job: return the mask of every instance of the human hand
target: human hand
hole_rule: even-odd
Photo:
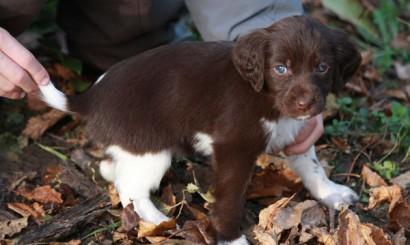
[[[316,116],[308,120],[308,121],[296,137],[294,142],[290,145],[286,146],[283,151],[285,155],[296,155],[305,153],[316,141],[320,138],[324,131],[323,122],[323,118],[322,113]]]
[[[12,99],[16,99],[23,98],[27,92],[28,93],[35,91],[39,87],[36,85],[46,85],[49,81],[49,76],[46,70],[35,58],[32,54],[4,29],[0,27],[0,96]]]

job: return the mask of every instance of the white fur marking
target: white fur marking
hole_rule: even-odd
[[[67,104],[67,97],[53,85],[51,81],[46,85],[41,85],[39,86],[41,93],[41,99],[45,102],[52,107],[66,112],[68,111]]]
[[[106,73],[105,73],[100,76],[98,78],[94,84],[95,85],[96,85],[105,77]]]
[[[152,223],[157,224],[168,219],[165,215],[160,212],[154,205],[149,198],[150,196],[150,191],[157,189],[164,174],[171,164],[171,155],[170,151],[166,150],[156,153],[148,153],[141,155],[136,155],[126,151],[118,146],[110,146],[106,151],[112,158],[112,165],[107,165],[109,162],[101,162],[105,165],[100,166],[101,174],[108,180],[113,181],[119,193],[122,204],[125,208],[132,200],[134,205],[135,210],[141,218]]]
[[[249,243],[246,238],[245,235],[241,235],[240,237],[234,240],[230,241],[218,241],[218,245],[248,245]]]
[[[282,118],[276,121],[269,121],[263,118],[259,121],[261,122],[266,134],[268,135],[267,142],[266,152],[270,153],[281,150],[287,145],[292,142],[293,142],[296,136],[305,123],[306,122],[290,118]]]
[[[196,133],[194,137],[194,141],[195,141],[193,146],[195,150],[208,156],[213,154],[213,146],[212,148],[213,141],[212,137],[210,135],[203,133]]]

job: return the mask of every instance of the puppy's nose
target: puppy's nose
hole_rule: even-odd
[[[296,104],[297,109],[305,111],[311,108],[311,107],[314,102],[313,98],[304,97],[306,98],[301,98],[297,99]]]

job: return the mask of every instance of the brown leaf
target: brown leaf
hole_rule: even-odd
[[[398,230],[404,228],[406,232],[410,233],[410,204],[408,198],[403,197],[400,187],[396,185],[390,186],[383,186],[371,189],[368,208],[372,209],[381,204],[382,203],[389,202],[389,208],[388,212],[389,224],[394,230]]]
[[[168,231],[176,228],[176,219],[172,219],[167,221],[162,222],[158,225],[153,224],[142,220],[139,221],[138,238],[140,238],[148,236],[157,236],[161,235],[166,231]]]
[[[121,214],[121,218],[122,224],[123,229],[128,232],[129,231],[133,230],[137,225],[140,219],[137,213],[135,212],[134,207],[132,202],[126,206],[123,210]]]
[[[36,213],[39,214],[40,219],[41,218],[45,216],[45,212],[43,208],[39,203],[35,202],[32,206]]]
[[[258,156],[256,163],[256,165],[263,169],[265,169],[270,166],[273,162],[273,156],[272,156],[268,154],[262,154]]]
[[[282,192],[295,192],[301,189],[302,185],[300,179],[293,171],[288,168],[283,169],[279,170],[274,170],[271,168],[267,168],[259,173],[255,173],[248,188],[247,193],[247,199],[254,199],[263,197],[282,196]]]
[[[340,244],[354,244],[385,245],[391,245],[391,242],[384,233],[383,230],[371,224],[364,224],[360,223],[359,217],[350,210],[346,209],[341,212],[339,216],[339,226],[336,232],[339,245]]]
[[[47,129],[48,129],[54,125],[62,118],[65,116],[65,113],[58,110],[52,109],[52,110],[46,113],[33,117],[29,119],[25,128],[22,133],[23,135],[27,136],[32,139],[37,139],[41,137]]]
[[[58,63],[55,63],[47,69],[51,76],[55,76],[63,78],[65,80],[70,80],[76,77],[73,71],[66,67]]]
[[[160,198],[162,203],[166,204],[169,207],[175,206],[176,204],[176,197],[174,194],[173,189],[171,184],[169,184],[162,189],[162,193]],[[175,213],[176,207],[170,209],[166,209],[170,212],[166,213],[168,215],[173,215],[174,211]]]
[[[60,193],[51,188],[51,186],[47,185],[39,187],[38,187],[31,191],[23,190],[21,190],[17,191],[17,194],[22,196],[29,200],[33,200],[37,201],[41,203],[54,203],[59,204],[63,203],[63,201]]]
[[[195,243],[196,244],[215,244],[212,233],[212,229],[211,222],[207,219],[200,219],[202,220],[190,221],[186,221],[183,226],[181,231],[180,236],[187,240]]]
[[[108,193],[111,203],[112,207],[117,207],[120,203],[120,199],[117,191],[115,187],[113,186],[115,185],[109,184],[108,187]]]
[[[198,209],[193,207],[189,204],[185,204],[184,207],[186,207],[192,214],[196,220],[200,220],[208,218],[207,217],[207,215]]]
[[[406,233],[410,234],[410,204],[408,200],[406,199],[402,199],[397,202],[394,206],[389,213],[389,226],[393,228],[394,230],[398,230],[402,228],[404,228]]]
[[[382,203],[386,202],[390,203],[389,212],[391,212],[392,208],[395,206],[398,201],[402,200],[402,196],[401,192],[400,187],[396,185],[391,185],[393,186],[382,186],[374,188],[370,190],[370,195],[368,207],[369,209],[373,209],[374,208]]]
[[[67,243],[65,244],[67,245],[80,245],[81,244],[81,240],[71,240]]]
[[[407,95],[405,91],[401,89],[386,89],[384,93],[388,96],[390,96],[399,100],[406,101],[408,101],[408,99]]]
[[[42,183],[48,185],[53,183],[57,180],[58,180],[60,176],[63,171],[64,170],[62,166],[58,165],[48,166],[43,177],[43,179]]]
[[[406,239],[407,241],[405,234],[404,228],[401,228],[395,235],[394,233],[393,240],[393,244],[396,245],[406,245]]]
[[[38,205],[36,205],[36,209],[34,209],[26,204],[14,202],[15,203],[8,203],[7,206],[10,209],[24,217],[27,217],[32,216],[35,218],[40,218],[44,216],[44,210],[41,209],[43,208],[40,208],[38,203],[34,203]]]
[[[371,187],[385,186],[387,185],[385,181],[375,172],[370,169],[367,165],[363,165],[362,172],[361,170],[361,175],[364,181]]]
[[[275,245],[279,244],[277,236],[275,236],[267,232],[261,227],[257,225],[255,225],[252,230],[252,237],[255,241],[253,243],[261,245]]]
[[[128,239],[128,235],[126,233],[114,232],[112,238],[113,242],[117,242],[119,244],[125,245],[129,245],[133,244],[131,240]]]
[[[316,218],[306,214],[309,210],[318,206],[317,202],[312,200],[308,200],[289,207],[285,207],[290,199],[284,198],[264,209],[260,212],[259,217],[259,226],[260,226],[271,234],[276,235],[280,234],[283,231],[297,226],[302,223],[302,216],[303,218],[304,225],[312,225],[317,223],[320,224],[326,221],[321,220],[326,216],[322,215],[316,216]],[[316,220],[317,217],[320,220]]]
[[[311,231],[312,234],[317,237],[318,242],[325,245],[335,245],[339,244],[337,242],[336,234],[332,234],[327,231],[327,227],[320,227],[322,228],[317,227],[313,227],[313,228]]]
[[[23,228],[27,227],[28,223],[28,217],[23,217],[23,218],[11,220],[3,221],[0,222],[0,239],[4,239],[6,236],[10,237],[17,233],[19,233]]]
[[[350,153],[351,149],[350,145],[348,144],[347,139],[343,138],[331,137],[331,140],[333,144],[335,144],[338,149],[345,153]]]

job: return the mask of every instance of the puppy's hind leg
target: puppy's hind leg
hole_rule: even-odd
[[[167,150],[153,153],[147,153],[140,155],[136,155],[126,151],[118,146],[112,146],[107,149],[107,153],[111,155],[115,164],[115,168],[114,183],[119,193],[122,204],[125,207],[132,201],[136,212],[141,218],[154,224],[158,224],[169,219],[156,208],[150,199],[150,192],[157,189],[163,176],[171,164],[171,152]]]

